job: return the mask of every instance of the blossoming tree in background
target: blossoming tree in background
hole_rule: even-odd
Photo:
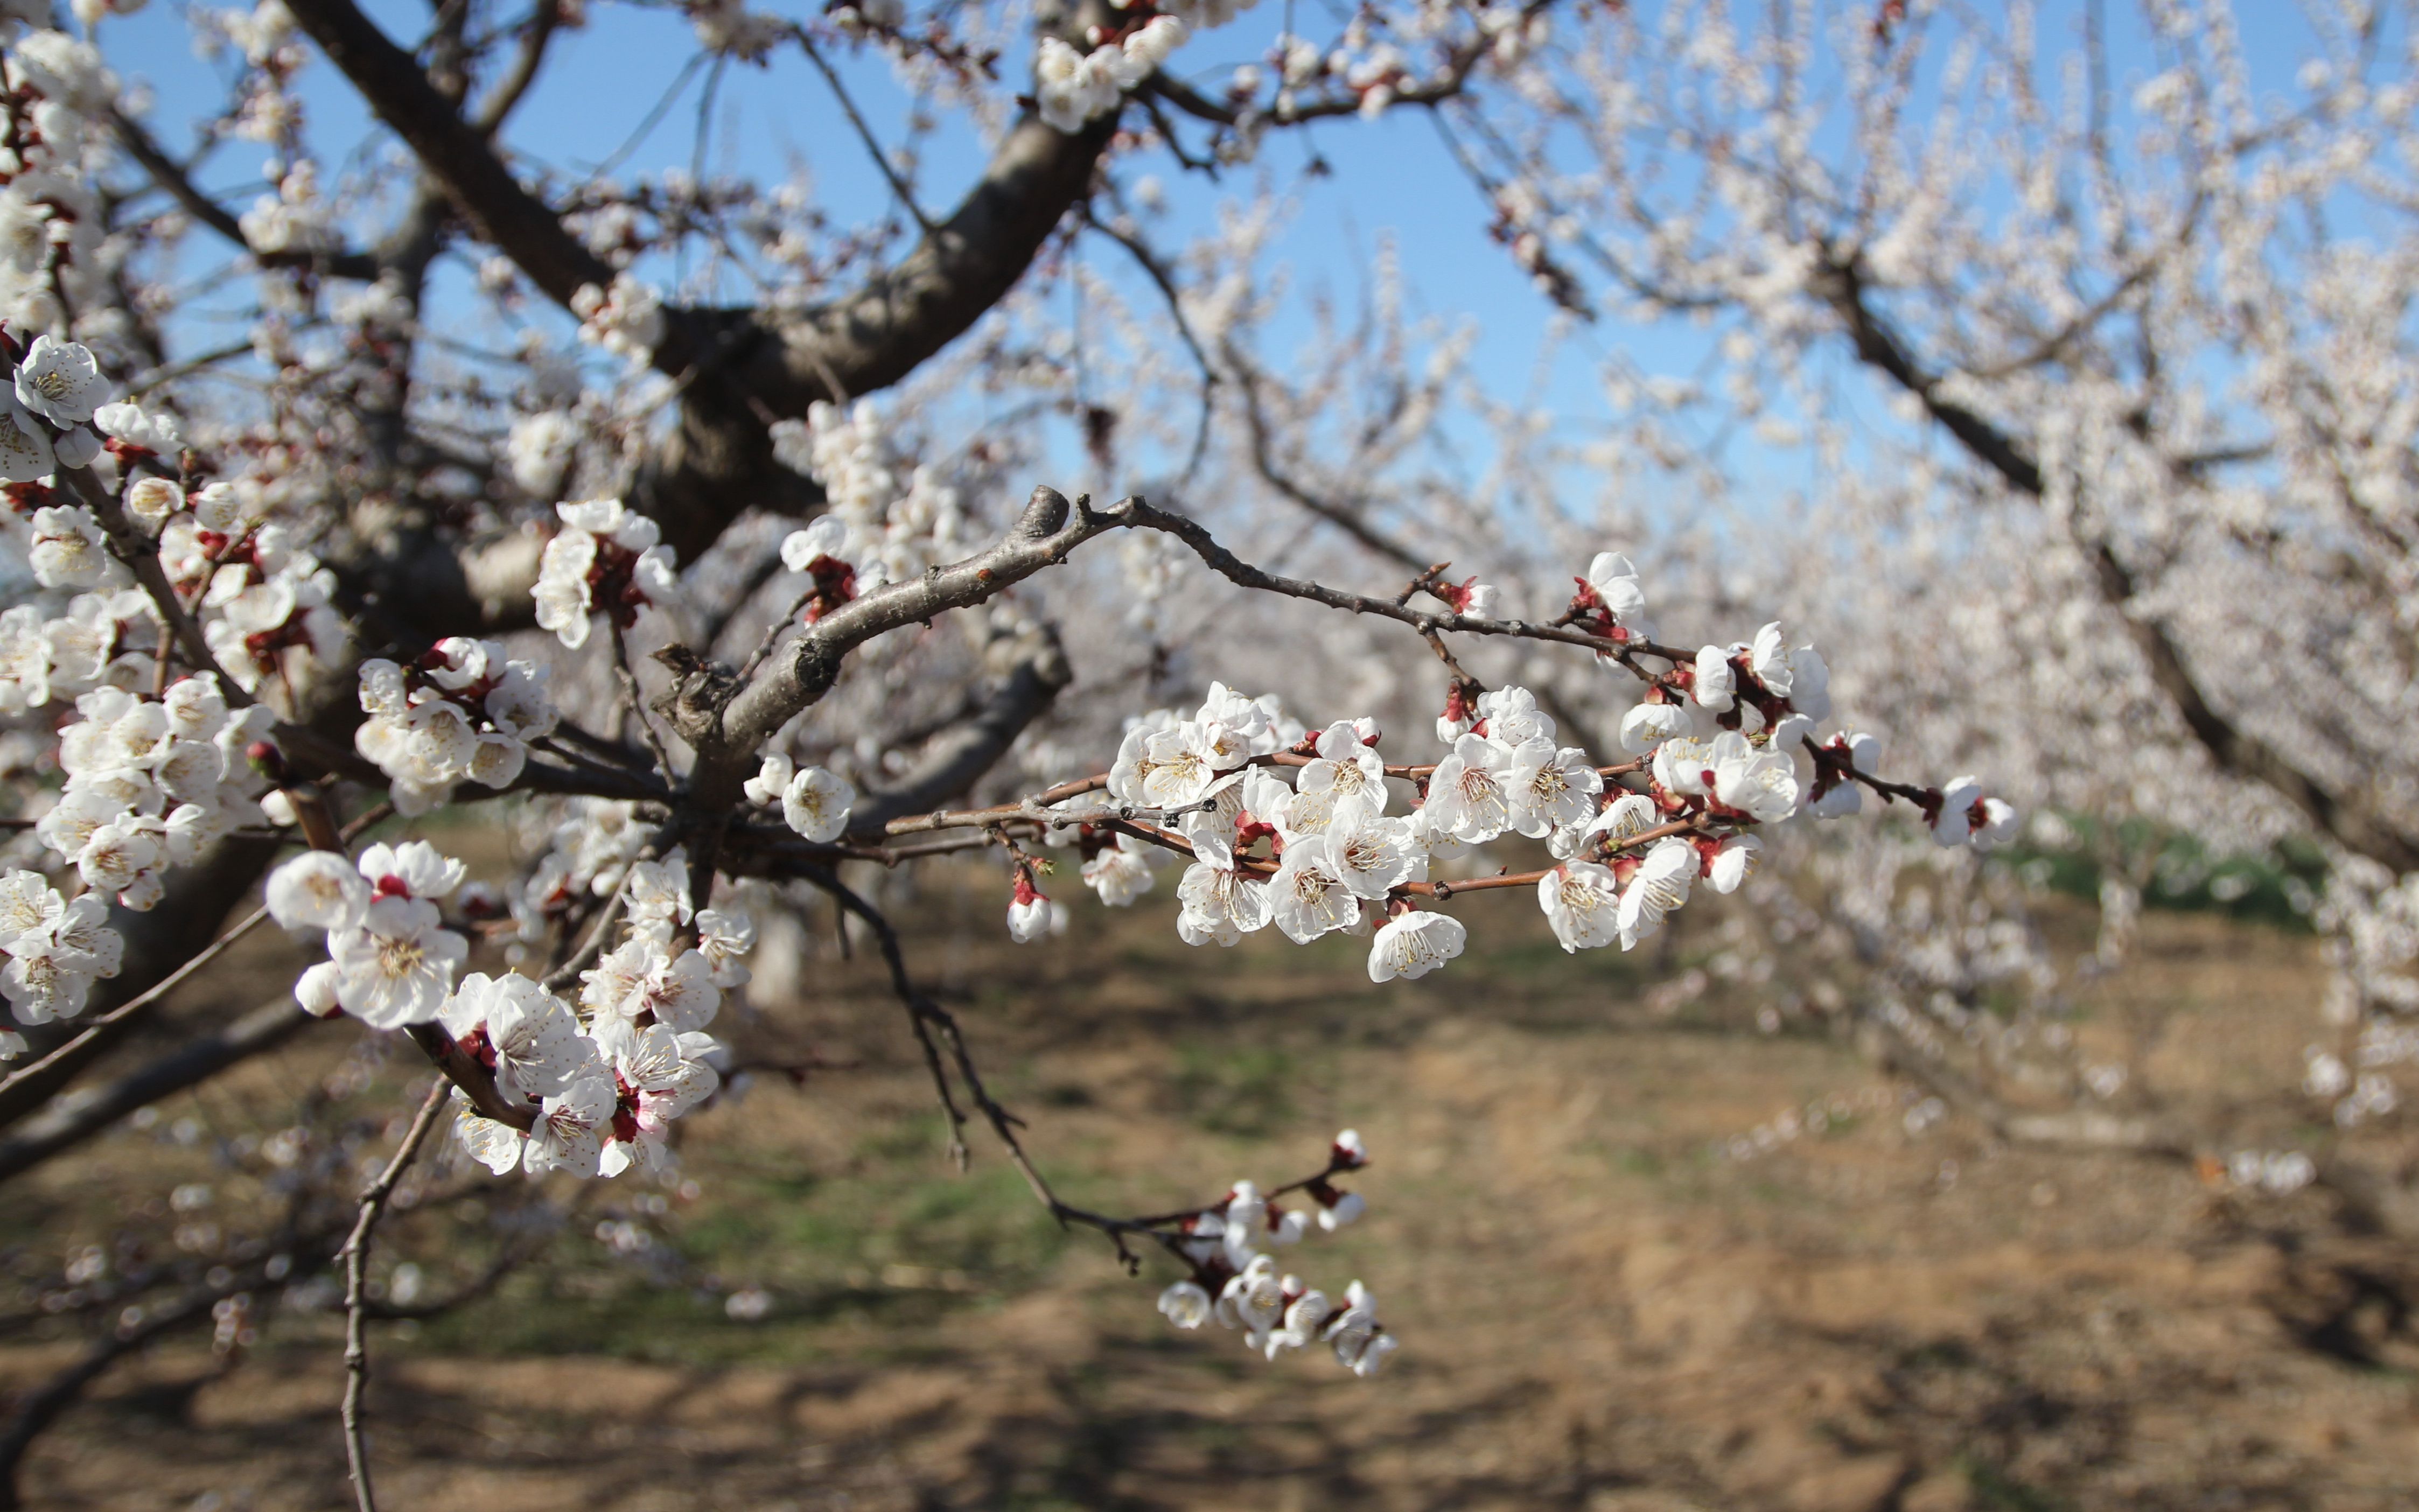
[[[393,1143],[299,1157],[292,1215],[96,1331],[92,1352],[0,1429],[1,1469],[117,1354],[190,1321],[239,1340],[256,1294],[308,1269],[341,1274],[347,1318],[347,1445],[362,1506],[370,1245],[421,1150],[443,1140],[540,1208],[570,1180],[657,1178],[738,1068],[721,1037],[774,917],[820,892],[876,943],[951,1132],[986,1125],[1054,1219],[1099,1231],[1181,1330],[1221,1325],[1270,1358],[1315,1346],[1366,1377],[1397,1347],[1368,1287],[1294,1273],[1279,1253],[1360,1215],[1371,1152],[1347,1130],[1308,1175],[1153,1215],[1100,1214],[1063,1201],[863,875],[953,855],[996,863],[1003,930],[1020,944],[1080,952],[1064,890],[1166,913],[1188,945],[1363,935],[1373,984],[1443,971],[1518,894],[1568,951],[1639,947],[1699,893],[1751,890],[1779,981],[1810,971],[1892,1063],[2011,1134],[2090,1134],[2192,1152],[2206,1137],[2092,1112],[2120,1088],[2074,1066],[2081,1121],[1992,1103],[1949,1063],[1960,1043],[2006,1053],[1973,1010],[1984,986],[2046,972],[2016,889],[1976,859],[2022,827],[2010,797],[2079,813],[2145,812],[2230,842],[2310,834],[2333,847],[2350,1057],[2314,1052],[2312,1093],[2373,1113],[2411,950],[2407,434],[2400,282],[2408,39],[2388,18],[2312,19],[2313,61],[2282,101],[2254,91],[2225,12],[2151,6],[2160,72],[2114,113],[2095,8],[2074,38],[1902,6],[1573,8],[1550,1],[1365,8],[1321,36],[1222,4],[765,12],[688,6],[704,87],[805,68],[877,170],[872,208],[694,166],[609,177],[516,146],[515,115],[548,88],[579,89],[569,39],[610,21],[567,0],[446,6],[401,38],[346,0],[274,0],[189,18],[229,88],[183,150],[112,68],[113,44],[173,17],[8,9],[0,463],[23,586],[0,618],[0,691],[16,805],[1,888],[0,1180],[300,1033],[388,1036],[432,1070],[431,1092]],[[1561,335],[1611,306],[1688,312],[1717,327],[1718,382],[1656,382],[1613,361],[1618,423],[1582,453],[1473,382],[1465,335],[1411,321],[1383,265],[1365,318],[1276,358],[1279,189],[1240,187],[1284,137],[1409,110],[1433,116]],[[131,1066],[123,1052],[160,999],[268,922],[325,950],[254,1014]],[[885,65],[924,96],[911,131],[960,118],[989,157],[949,208],[855,104],[850,83]],[[1804,517],[1744,504],[1693,420],[1709,410],[1811,453],[1823,491]],[[476,880],[410,821],[500,807],[546,839],[516,876]],[[1202,175],[1225,212],[1181,252],[1153,210],[1160,174]],[[316,135],[314,88],[347,91],[376,122],[370,145]],[[234,141],[268,155],[250,205],[205,188]],[[1083,455],[1114,504],[1029,486]],[[1909,909],[1911,873],[1956,903],[1953,929]],[[1894,396],[1892,420],[1858,420],[1865,368]],[[1453,469],[1473,427],[1495,443],[1484,479]],[[1644,501],[1679,486],[1691,508],[1651,522]],[[2329,239],[2349,203],[2368,240]]]

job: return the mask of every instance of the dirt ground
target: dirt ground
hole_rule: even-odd
[[[2319,1192],[2245,1202],[2174,1163],[1997,1149],[1959,1120],[1910,1134],[1901,1092],[1819,1028],[1760,1035],[1706,1003],[1659,1011],[1639,959],[1562,956],[1521,906],[1472,937],[1505,942],[1416,984],[1372,989],[1353,941],[1194,952],[1173,941],[1165,885],[1129,919],[1083,905],[1068,949],[1012,952],[988,893],[943,903],[919,945],[1048,1169],[1078,1202],[1155,1210],[1309,1170],[1334,1129],[1357,1125],[1374,1151],[1364,1223],[1285,1254],[1316,1285],[1365,1279],[1404,1346],[1382,1379],[1363,1383],[1311,1351],[1264,1364],[1226,1334],[1179,1335],[1152,1311],[1163,1269],[1129,1281],[1097,1235],[1056,1233],[979,1136],[970,1175],[950,1171],[920,1065],[868,961],[812,948],[797,998],[741,1027],[751,1055],[856,1063],[793,1086],[771,1076],[699,1121],[669,1199],[623,1187],[497,1295],[436,1322],[378,1331],[372,1445],[384,1507],[602,1512],[699,1508],[1582,1508],[1596,1512],[2407,1507],[2419,1504],[2419,1404],[2399,1304],[2419,1263],[2386,1242],[2343,1231]],[[334,1320],[299,1308],[269,1314],[259,1345],[223,1372],[199,1341],[162,1348],[110,1376],[36,1448],[25,1475],[29,1506],[214,1511],[344,1507]],[[2307,939],[2198,917],[2152,916],[2138,963],[2096,998],[2085,1030],[2146,1002],[2173,1011],[2148,1075],[2190,1105],[2288,1088],[2315,1023],[2315,950]],[[118,1131],[0,1202],[53,1242],[72,1201],[162,1180],[161,1127],[253,1114],[342,1052],[327,1030],[227,1088],[163,1109],[160,1126]],[[0,1387],[27,1385],[72,1356],[69,1340],[0,1344]],[[1746,1160],[1725,1147],[1786,1110],[1826,1126]],[[449,1258],[405,1218],[389,1251],[442,1273]],[[726,1299],[759,1288],[765,1316],[734,1319]],[[2278,1103],[2274,1141],[2316,1138]]]

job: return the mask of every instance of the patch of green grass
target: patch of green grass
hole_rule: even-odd
[[[670,1363],[798,1360],[830,1348],[824,1327],[836,1322],[875,1324],[894,1353],[954,1312],[991,1304],[1032,1287],[1071,1242],[1003,1163],[961,1175],[937,1165],[929,1136],[895,1161],[860,1156],[856,1172],[819,1178],[785,1169],[721,1170],[701,1199],[647,1227],[654,1249],[625,1257],[577,1232],[563,1236],[542,1264],[513,1277],[496,1295],[431,1323],[417,1343],[420,1349],[486,1355],[600,1354]],[[749,1286],[770,1293],[769,1310],[755,1321],[733,1320],[724,1306],[731,1293]]]
[[[1265,1137],[1284,1127],[1293,1116],[1292,1089],[1300,1071],[1293,1057],[1282,1047],[1260,1044],[1232,1045],[1200,1042],[1179,1046],[1173,1088],[1179,1108],[1194,1123],[1210,1132],[1245,1137]]]
[[[2195,837],[2134,818],[2110,824],[2083,815],[2059,815],[2071,840],[2065,844],[2047,847],[2028,839],[1996,854],[2034,885],[2096,903],[2101,884],[2101,858],[2115,853],[2147,868],[2151,880],[2142,892],[2146,908],[2211,913],[2309,933],[2314,904],[2324,886],[2327,867],[2322,853],[2303,840],[2290,838],[2268,853],[2238,854],[2214,852]]]
[[[1995,1512],[2064,1512],[2068,1504],[2064,1500],[2017,1479],[2003,1469],[1969,1453],[1958,1461],[1980,1505]]]

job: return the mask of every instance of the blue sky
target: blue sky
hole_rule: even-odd
[[[1349,309],[1364,285],[1367,259],[1382,237],[1396,247],[1413,311],[1477,325],[1476,373],[1499,399],[1535,395],[1581,431],[1602,409],[1599,358],[1614,351],[1648,374],[1687,375],[1699,369],[1712,336],[1682,320],[1635,325],[1607,317],[1564,348],[1538,393],[1537,351],[1553,314],[1484,233],[1491,212],[1448,155],[1425,112],[1401,109],[1373,122],[1348,118],[1271,137],[1260,162],[1213,185],[1161,156],[1148,169],[1169,192],[1170,213],[1154,230],[1163,252],[1178,248],[1184,227],[1205,224],[1220,199],[1269,181],[1301,198],[1281,250],[1298,291],[1323,290]],[[674,10],[593,4],[589,27],[558,39],[542,84],[509,130],[514,146],[562,170],[578,172],[609,156],[697,53],[689,23]],[[809,162],[818,200],[840,225],[876,212],[887,195],[824,83],[793,54],[767,69],[730,68],[715,104],[708,168],[778,180],[797,159]],[[184,123],[221,100],[227,65],[197,62],[183,11],[157,3],[138,15],[103,22],[105,49],[120,73],[147,82],[160,99],[151,119],[173,151],[188,146]],[[2292,6],[2261,0],[2242,8],[2262,91],[2287,90],[2303,44]],[[314,138],[329,155],[367,141],[367,120],[333,69],[316,57],[303,77]],[[980,142],[946,112],[943,129],[927,138],[921,197],[928,210],[947,207],[981,164]],[[1176,60],[1193,78],[1215,81],[1263,45],[1278,21],[1271,4],[1193,43]],[[690,163],[705,70],[699,70],[653,132],[622,164],[623,176]],[[909,100],[878,58],[838,58],[850,87],[886,142],[902,143]],[[2112,71],[2120,101],[2155,66],[2148,40],[2112,4]],[[263,147],[239,141],[223,147],[201,177],[210,187],[257,193]],[[1804,461],[1743,449],[1732,461],[1781,486],[1804,482]],[[369,8],[399,39],[426,24],[424,0],[377,0]],[[2043,40],[2072,34],[2081,6],[2051,5],[2040,24]],[[1095,237],[1084,255],[1126,278],[1120,252]],[[1302,171],[1314,148],[1334,171],[1312,180]],[[1021,77],[1022,58],[1012,54],[1002,65],[1006,77]],[[1269,352],[1286,352],[1289,334],[1280,331]],[[1145,169],[1120,166],[1129,184]]]
[[[1347,119],[1273,137],[1260,165],[1232,171],[1216,186],[1163,160],[1151,170],[1169,192],[1171,210],[1158,236],[1170,252],[1179,239],[1168,228],[1201,224],[1217,196],[1248,193],[1263,172],[1283,187],[1300,187],[1312,146],[1336,171],[1313,184],[1284,247],[1301,287],[1324,286],[1348,302],[1361,287],[1366,257],[1383,236],[1394,239],[1414,293],[1431,314],[1474,317],[1485,331],[1484,361],[1514,392],[1525,387],[1548,315],[1484,232],[1489,212],[1444,152],[1425,113],[1405,111],[1375,122]],[[682,71],[696,50],[688,23],[672,12],[596,5],[587,29],[558,39],[543,83],[514,121],[509,135],[516,147],[567,169],[607,157]],[[710,166],[779,178],[793,153],[810,161],[819,199],[842,213],[877,208],[886,193],[825,85],[793,54],[768,69],[731,69],[716,109]],[[146,82],[159,99],[149,121],[173,151],[189,146],[183,123],[220,101],[227,64],[197,61],[180,11],[157,3],[138,15],[103,22],[104,51],[123,76]],[[323,145],[359,142],[366,123],[356,100],[323,61],[315,58],[302,85],[314,139]],[[967,131],[945,129],[929,138],[921,196],[928,210],[947,207],[980,164],[980,146]],[[687,165],[695,134],[701,71],[621,172]],[[841,64],[851,89],[887,143],[902,143],[908,100],[880,61],[860,57]],[[1200,77],[1218,77],[1264,41],[1273,16],[1256,13],[1188,47],[1179,60]],[[265,147],[246,141],[223,145],[200,177],[212,189],[235,190],[238,208],[258,190]],[[408,37],[425,7],[387,2],[370,7],[396,38]],[[1121,254],[1098,240],[1086,255],[1106,265]]]

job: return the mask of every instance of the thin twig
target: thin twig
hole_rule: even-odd
[[[709,654],[732,622],[764,586],[788,569],[777,548],[754,566],[724,609],[708,621],[698,640],[699,647]]]
[[[599,912],[582,944],[569,959],[544,979],[543,984],[547,991],[558,992],[570,983],[601,950],[604,940],[626,896],[629,872],[625,870],[623,882]]]
[[[617,628],[611,639],[615,658],[615,671],[631,714],[656,764],[658,774],[668,787],[677,787],[678,781],[669,752],[649,718],[628,654],[625,638]]]
[[[368,1370],[365,1333],[365,1283],[367,1260],[373,1234],[403,1173],[425,1141],[445,1103],[449,1084],[442,1076],[433,1082],[419,1112],[386,1167],[361,1195],[358,1219],[338,1255],[346,1263],[347,1341],[345,1358],[347,1378],[341,1409],[349,1472],[359,1512],[376,1512],[365,1443],[362,1408]]]
[[[938,229],[917,202],[911,187],[901,176],[857,108],[838,73],[830,67],[803,27],[793,27],[791,32],[807,57],[824,77],[867,151],[899,200],[927,238],[934,235]]]
[[[1201,403],[1195,435],[1183,475],[1189,477],[1197,475],[1206,451],[1214,412],[1216,391],[1222,380],[1194,332],[1182,304],[1180,292],[1163,260],[1144,239],[1097,217],[1087,204],[1079,208],[1086,223],[1124,248],[1161,293],[1179,334],[1198,367],[1202,381]]]
[[[148,989],[86,1025],[81,1032],[41,1058],[0,1080],[0,1098],[23,1083],[44,1074],[58,1064],[81,1052],[107,1030],[152,1005],[214,960],[270,916],[264,904]]]
[[[112,554],[126,564],[174,634],[178,647],[192,669],[217,674],[223,697],[232,708],[246,708],[256,701],[220,666],[198,624],[188,613],[162,566],[159,551],[136,527],[120,503],[86,469],[60,468],[57,474],[73,495],[92,512],[108,538]]]
[[[809,585],[783,612],[769,624],[756,646],[741,669],[739,675],[742,680],[751,677],[775,649],[782,633],[797,621],[809,604],[822,589],[810,580]]]
[[[935,1038],[948,1049],[948,1062],[969,1100],[997,1137],[1034,1196],[1062,1227],[1078,1225],[1095,1229],[1110,1240],[1130,1273],[1139,1273],[1140,1259],[1128,1242],[1135,1236],[1149,1240],[1198,1273],[1200,1268],[1182,1249],[1186,1224],[1204,1213],[1221,1211],[1224,1201],[1142,1217],[1119,1218],[1079,1207],[1061,1199],[1024,1149],[1019,1133],[1025,1121],[992,1097],[955,1017],[914,986],[895,928],[881,912],[825,869],[807,872],[808,879],[872,930],[884,955],[895,994],[907,1010],[941,1102],[953,1130],[952,1153],[963,1164],[963,1145],[958,1136],[965,1120],[936,1048]],[[1271,1189],[1272,1196],[1308,1188],[1358,1165],[1338,1163],[1333,1154],[1317,1173]]]

